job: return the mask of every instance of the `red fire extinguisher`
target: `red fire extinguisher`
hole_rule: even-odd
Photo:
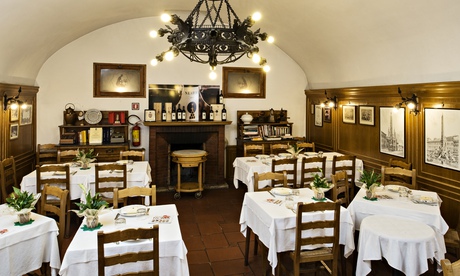
[[[132,146],[136,147],[140,146],[141,142],[141,129],[139,125],[142,123],[141,119],[136,115],[130,115],[128,118],[128,123],[130,118],[130,117],[134,117],[138,119],[138,120],[134,125],[131,130],[132,142]],[[132,124],[131,121],[130,124]]]

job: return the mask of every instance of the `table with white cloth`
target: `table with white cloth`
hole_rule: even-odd
[[[99,222],[103,226],[99,229],[85,232],[82,228],[85,223],[85,219],[75,235],[64,256],[59,274],[71,276],[74,275],[93,275],[97,274],[98,268],[97,231],[111,232],[131,228],[149,228],[153,227],[152,218],[165,215],[170,216],[170,223],[159,223],[159,269],[160,275],[189,275],[186,246],[182,238],[178,218],[178,213],[175,204],[166,205],[150,206],[149,215],[128,217],[120,216],[126,219],[126,224],[121,226],[115,225],[114,218],[121,209],[103,210],[99,217]],[[105,246],[106,255],[110,255],[135,250],[133,251],[151,250],[151,241],[145,240],[139,240],[137,241],[128,241],[109,244]],[[107,275],[112,275],[126,272],[139,265],[137,262],[109,267],[105,270]],[[151,262],[148,262],[146,269],[152,269]]]
[[[79,186],[79,184],[83,184],[87,188],[91,189],[93,195],[95,191],[95,163],[90,163],[89,169],[83,169],[80,167],[74,165],[70,166],[70,199],[73,200],[82,198],[83,194],[82,190]],[[127,165],[127,187],[131,187],[135,186],[146,187],[151,183],[151,169],[148,161],[137,161]],[[21,184],[21,190],[36,193],[36,171],[34,171],[23,177]],[[49,174],[50,177],[65,177],[61,175],[55,175],[51,172],[41,174],[44,175]],[[111,173],[115,175],[120,174],[115,171]],[[106,163],[98,163],[101,164],[108,164]],[[105,176],[101,174],[103,178]]]
[[[272,168],[271,160],[283,158],[278,156],[273,156],[271,157],[264,157],[260,158],[252,157],[238,157],[233,161],[234,173],[234,184],[237,189],[239,185],[238,182],[240,181],[246,184],[249,192],[254,192],[254,172],[261,173],[270,172]],[[331,180],[332,168],[332,164],[333,156],[342,156],[344,155],[336,152],[324,152],[323,156],[327,157],[325,175],[327,179]],[[318,154],[309,152],[309,153],[298,155],[297,174],[297,183],[298,185],[301,181],[302,158],[314,157]],[[363,170],[363,161],[359,159],[356,159],[355,168],[355,180],[359,179],[361,175],[361,171]],[[337,164],[344,165],[351,165],[351,161],[341,161]],[[316,165],[314,164],[309,164],[310,168]]]
[[[18,220],[17,215],[12,212],[4,203],[0,208],[0,275],[23,275],[38,269],[42,267],[42,263],[49,263],[51,268],[52,275],[56,275],[61,265],[58,240],[58,228],[55,220],[32,212],[30,217],[34,222],[24,225],[14,225]]]
[[[390,266],[400,271],[409,276],[413,276],[422,274],[428,270],[428,259],[432,260],[436,259],[438,262],[445,257],[442,249],[444,245],[439,243],[436,237],[435,231],[429,226],[419,221],[411,219],[394,216],[384,215],[375,215],[364,218],[361,224],[358,246],[358,257],[356,271],[356,276],[366,275],[371,272],[371,261],[385,258]]]
[[[268,260],[274,273],[276,267],[278,263],[278,258],[277,253],[285,251],[294,250],[295,243],[296,215],[292,210],[287,208],[284,204],[284,196],[276,196],[276,200],[282,200],[281,204],[273,204],[274,196],[265,190],[260,192],[247,192],[245,195],[240,216],[240,230],[245,236],[247,227],[250,227],[253,232],[258,235],[259,239],[268,249]],[[354,240],[354,230],[353,221],[347,209],[342,207],[340,217],[340,234],[339,243],[345,246],[344,253],[345,257],[351,255],[355,247]],[[308,188],[296,189],[300,192],[298,196],[293,196],[295,202],[315,203],[313,199],[314,194],[312,190]],[[323,219],[326,214],[332,216],[332,212],[313,212],[303,215],[309,217],[313,220]]]

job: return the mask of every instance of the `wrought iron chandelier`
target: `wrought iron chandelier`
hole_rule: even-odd
[[[259,40],[271,42],[275,40],[259,30],[253,31],[250,29],[261,16],[259,12],[241,21],[227,0],[199,0],[197,4],[185,21],[175,14],[171,16],[165,16],[166,20],[175,25],[175,29],[167,25],[159,30],[151,32],[151,36],[155,37],[157,35],[161,37],[167,34],[168,42],[172,44],[168,51],[165,51],[157,55],[150,64],[154,65],[165,60],[170,60],[178,56],[180,52],[191,61],[210,65],[212,71],[214,71],[217,65],[221,65],[235,62],[245,55],[264,68],[267,73],[270,69],[266,59],[258,56],[259,48],[256,46]],[[205,11],[205,13],[200,13],[200,10]]]

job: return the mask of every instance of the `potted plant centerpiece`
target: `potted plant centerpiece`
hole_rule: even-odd
[[[73,210],[78,216],[86,218],[86,224],[87,228],[94,228],[99,225],[98,216],[99,212],[105,208],[108,207],[108,203],[104,200],[102,198],[101,194],[97,193],[93,196],[91,196],[91,191],[87,190],[85,186],[79,183],[80,188],[82,189],[85,196],[85,202],[75,203],[79,208],[79,210]]]
[[[78,152],[73,160],[80,164],[82,169],[86,169],[88,168],[88,164],[95,161],[98,154],[94,154],[94,149],[91,149],[87,152],[85,152],[84,148],[83,150],[79,150],[78,148]]]
[[[323,200],[324,198],[324,193],[331,189],[333,186],[333,184],[328,182],[326,178],[324,178],[320,177],[316,172],[313,180],[310,184],[311,188],[314,192],[314,199],[319,200]],[[322,175],[322,170],[318,168],[321,173]]]
[[[39,198],[40,198],[40,194],[34,195],[26,191],[22,192],[19,188],[13,187],[14,192],[7,198],[6,197],[7,206],[11,208],[15,211],[18,216],[19,224],[24,224],[30,222],[30,216],[31,210],[35,209],[35,205]]]
[[[374,199],[375,197],[375,188],[380,186],[382,184],[379,182],[381,178],[381,174],[375,173],[374,170],[370,171],[363,170],[362,172],[361,170],[361,176],[359,180],[359,181],[363,183],[363,186],[366,190],[366,195],[367,199]]]
[[[289,144],[289,149],[288,147],[287,152],[291,153],[291,158],[297,158],[300,152],[304,150],[304,148],[297,145],[299,144],[295,143],[292,145]]]

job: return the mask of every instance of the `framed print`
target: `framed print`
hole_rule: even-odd
[[[327,123],[331,123],[331,108],[329,107],[325,107],[324,109],[323,107],[324,118],[324,122]]]
[[[323,127],[321,126],[323,126],[322,117],[323,116],[322,111],[322,107],[319,105],[315,105],[315,126]]]
[[[20,118],[20,125],[27,125],[32,124],[32,105],[27,105],[26,108],[22,108]]]
[[[10,109],[10,120],[11,122],[16,121],[19,119],[19,112],[20,108],[12,109],[10,107],[9,111]]]
[[[373,106],[359,106],[359,124],[364,125],[369,125],[374,126],[375,124],[374,119],[375,107]]]
[[[356,120],[355,116],[356,112],[356,106],[348,105],[344,105],[343,108],[343,123],[355,124]]]
[[[125,97],[136,98],[144,98],[146,95],[146,64],[121,64],[99,63],[93,63],[93,97],[112,97],[121,98]]]
[[[400,107],[397,111],[392,107],[380,107],[380,152],[383,153],[400,157],[405,159],[405,109]]]
[[[144,121],[147,122],[155,122],[156,120],[156,115],[155,110],[147,110],[147,108],[144,112]]]
[[[224,98],[265,98],[266,75],[262,68],[254,68],[232,67],[223,67],[223,94]]]
[[[460,130],[458,127],[458,119],[460,115],[460,109],[438,109],[424,108],[425,113],[424,114],[425,124],[424,129],[425,133],[424,137],[425,141],[425,163],[449,169],[460,171],[459,158],[459,146]]]
[[[17,139],[19,134],[19,124],[15,123],[16,124],[11,124],[10,127],[10,140]]]

